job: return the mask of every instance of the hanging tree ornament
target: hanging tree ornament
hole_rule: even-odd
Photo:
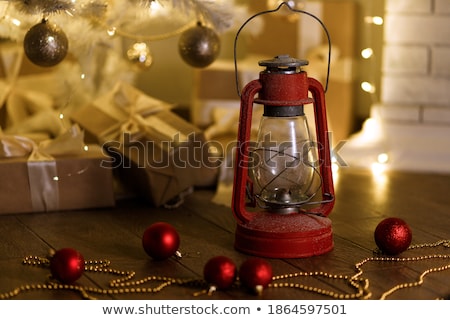
[[[25,36],[23,45],[26,56],[35,64],[44,67],[51,67],[57,65],[66,57],[68,50],[68,39],[63,31],[57,26],[48,22],[47,19],[43,19],[42,21],[29,29]]]
[[[145,42],[135,42],[127,51],[127,56],[129,61],[133,63],[133,65],[137,66],[141,69],[145,69],[149,68],[152,64],[153,60],[149,47]]]
[[[220,48],[221,46],[219,37],[214,30],[199,23],[197,25],[183,32],[179,38],[178,47],[181,58],[189,65],[196,68],[202,68],[206,67],[216,60],[220,52]]]

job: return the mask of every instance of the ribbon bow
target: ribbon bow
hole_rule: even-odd
[[[130,85],[122,82],[118,82],[112,91],[94,101],[94,106],[115,120],[115,124],[107,128],[99,134],[100,140],[104,142],[115,140],[123,141],[123,136],[126,132],[135,140],[142,136],[152,125],[152,121],[148,120],[147,117],[172,108],[172,105],[144,94]]]
[[[27,166],[32,205],[34,211],[53,211],[58,209],[59,205],[59,197],[58,176],[56,162],[53,156],[72,155],[83,153],[85,147],[83,134],[78,126],[74,125],[63,134],[54,139],[42,141],[39,145],[30,139],[25,137],[4,135],[0,129],[0,158],[28,157]]]

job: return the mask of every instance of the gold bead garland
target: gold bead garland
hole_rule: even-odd
[[[402,257],[380,256],[366,258],[354,265],[356,273],[352,276],[336,274],[332,274],[320,271],[312,272],[302,272],[278,276],[273,276],[273,283],[269,284],[269,288],[292,288],[310,292],[337,299],[368,299],[372,297],[372,293],[370,287],[369,279],[363,278],[363,266],[370,262],[415,262],[434,259],[450,259],[450,255],[446,254],[432,254],[423,256],[407,257]],[[352,288],[357,292],[353,293],[340,293],[320,288],[292,282],[277,283],[277,281],[288,279],[302,278],[309,277],[334,279],[343,280]],[[390,295],[399,290],[407,288],[416,287],[422,285],[426,276],[432,273],[441,272],[450,269],[450,264],[442,266],[430,268],[421,273],[417,281],[399,284],[389,289],[382,294],[379,299],[384,300]],[[435,248],[441,246],[445,248],[450,248],[450,240],[441,240],[434,243],[428,243],[412,245],[407,249],[408,251],[427,248]],[[374,253],[380,254],[379,250]]]
[[[194,279],[179,279],[162,276],[149,276],[139,280],[131,281],[135,276],[135,271],[122,271],[110,267],[111,262],[108,260],[89,260],[85,262],[85,271],[92,272],[110,274],[120,277],[109,282],[110,289],[105,289],[83,286],[75,284],[63,284],[54,282],[51,278],[47,284],[29,284],[23,285],[8,292],[0,294],[0,299],[10,299],[24,292],[36,290],[65,290],[78,291],[83,299],[97,299],[92,295],[105,295],[139,293],[158,293],[166,287],[175,284],[182,286],[187,286],[192,285],[197,286],[206,286],[205,282]],[[35,256],[28,256],[23,259],[23,264],[32,266],[45,267],[49,266],[49,259]],[[160,284],[154,287],[137,287],[149,282],[160,282]]]
[[[369,279],[363,277],[363,266],[371,262],[405,262],[410,263],[434,259],[445,260],[450,260],[450,254],[430,254],[410,257],[380,256],[378,252],[374,252],[378,255],[364,259],[354,265],[355,271],[354,275],[333,274],[321,271],[301,272],[273,276],[272,280],[267,289],[274,288],[281,288],[301,290],[336,299],[368,299],[372,297]],[[108,289],[89,287],[76,284],[62,284],[51,279],[46,283],[26,284],[5,293],[0,293],[0,299],[10,299],[28,291],[39,290],[69,290],[78,292],[83,299],[96,299],[95,295],[108,295],[157,293],[172,285],[208,289],[208,284],[202,279],[184,279],[153,275],[137,280],[133,280],[136,274],[134,271],[123,271],[112,268],[110,260],[87,260],[85,264],[85,271],[90,272],[108,274],[119,277],[110,281]],[[394,293],[402,289],[416,287],[423,284],[426,276],[433,273],[442,272],[450,269],[450,264],[433,267],[422,272],[417,280],[396,285],[382,293],[379,299],[383,300]],[[303,279],[308,278],[323,279],[344,281],[354,292],[338,292],[294,282],[297,279]],[[50,259],[36,256],[28,256],[23,259],[23,265],[42,267],[48,267]],[[427,243],[410,246],[406,251],[439,247],[450,248],[450,240],[441,240],[434,243]],[[141,287],[152,282],[158,283],[153,287]],[[239,278],[234,287],[240,288]],[[198,292],[192,296],[199,296]]]
[[[330,297],[336,299],[344,300],[353,299],[368,299],[372,294],[368,291],[369,283],[368,279],[351,277],[346,275],[334,274],[330,274],[326,272],[301,272],[299,273],[287,274],[273,277],[273,283],[269,284],[269,287],[278,288],[292,288],[310,292]],[[315,287],[303,285],[304,284],[290,282],[278,283],[276,281],[287,279],[299,278],[300,277],[313,277],[317,278],[321,277],[336,280],[344,280],[351,287],[355,289],[357,293],[340,293]]]

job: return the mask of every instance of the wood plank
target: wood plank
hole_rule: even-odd
[[[28,228],[18,220],[17,216],[11,215],[0,216],[0,253],[1,251],[0,259],[9,258],[21,258],[34,252],[41,252],[48,253],[48,248],[47,244]]]

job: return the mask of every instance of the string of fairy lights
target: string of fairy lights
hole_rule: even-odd
[[[364,16],[364,23],[368,25],[369,33],[371,28],[383,25],[384,21],[383,17],[379,16]],[[368,80],[360,82],[361,89],[366,92],[371,94],[375,94],[377,90],[376,91],[376,86],[373,79]],[[360,54],[362,58],[369,61],[375,58],[375,54],[374,50],[370,45],[361,49]]]
[[[373,47],[371,42],[373,35],[377,28],[382,28],[384,21],[383,17],[376,15],[366,15],[363,17],[366,31],[365,37],[368,41],[368,45],[361,49],[360,54],[361,58],[369,65],[368,69],[372,72],[366,72],[364,76],[367,78],[360,82],[360,89],[370,95],[372,105],[379,102],[378,91],[379,91],[376,84],[376,74],[375,69],[379,67],[378,62],[379,56]],[[375,176],[381,176],[386,169],[389,161],[389,156],[387,152],[382,152],[377,155],[375,160],[371,165],[371,169]],[[373,134],[378,134],[375,123],[372,130]],[[374,119],[369,119],[365,122],[370,127],[370,122]]]

